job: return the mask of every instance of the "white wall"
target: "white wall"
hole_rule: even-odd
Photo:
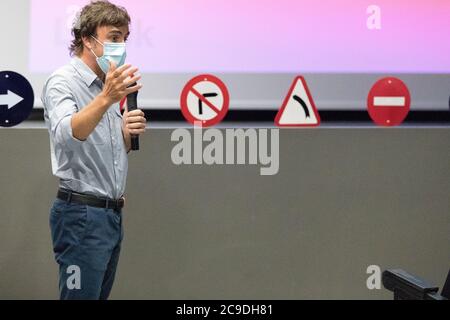
[[[29,0],[17,0],[13,1],[0,1],[0,28],[2,32],[0,56],[0,70],[10,70],[18,72],[26,76],[31,82],[35,90],[37,108],[42,105],[39,99],[42,86],[47,74],[32,74],[28,73],[29,21]],[[281,105],[296,74],[227,74],[220,76],[228,86],[231,97],[231,109],[278,109]],[[386,75],[369,75],[316,74],[305,75],[319,110],[335,109],[340,110],[365,110],[367,94],[377,79]],[[399,75],[409,87],[412,95],[412,110],[448,110],[449,106],[450,86],[450,75]],[[179,109],[179,97],[186,82],[194,75],[190,74],[148,74],[143,77],[144,88],[140,93],[140,102],[143,108],[164,108]]]

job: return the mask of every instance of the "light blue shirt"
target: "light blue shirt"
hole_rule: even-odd
[[[122,117],[118,103],[111,106],[86,141],[80,141],[73,136],[71,124],[72,116],[92,102],[95,97],[102,91],[103,83],[89,67],[80,59],[75,56],[69,64],[59,69],[49,77],[45,84],[41,98],[44,106],[45,121],[50,135],[51,160],[53,174],[59,178],[59,187],[77,192],[115,199],[122,197],[125,191],[128,166],[128,157],[122,131]]]

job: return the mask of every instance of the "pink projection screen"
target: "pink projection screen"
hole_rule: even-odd
[[[203,72],[245,73],[292,73],[296,72],[331,73],[450,73],[450,0],[232,0],[118,0],[112,2],[126,6],[132,18],[131,35],[128,44],[128,61],[147,73],[180,73]],[[71,39],[70,28],[76,12],[89,1],[83,0],[31,0],[30,71],[36,73],[48,73],[69,61],[68,47]]]

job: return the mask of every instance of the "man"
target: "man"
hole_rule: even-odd
[[[125,43],[129,35],[130,18],[126,10],[107,1],[94,1],[83,8],[72,30],[74,38],[70,50],[73,58],[69,64],[56,71],[46,82],[42,96],[45,112],[45,119],[49,131],[53,174],[59,178],[59,189],[50,213],[50,222],[55,258],[59,266],[59,286],[61,299],[108,299],[112,287],[118,262],[123,235],[122,220],[123,197],[128,167],[127,156],[131,148],[131,136],[145,133],[146,121],[144,113],[140,110],[130,112],[126,109],[122,117],[119,102],[129,94],[140,90],[142,86],[137,84],[141,77],[137,75],[138,69],[124,63],[126,56]]]

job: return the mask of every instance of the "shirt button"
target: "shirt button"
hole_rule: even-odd
[[[118,163],[117,160],[116,162],[115,160],[114,163],[117,167]]]

